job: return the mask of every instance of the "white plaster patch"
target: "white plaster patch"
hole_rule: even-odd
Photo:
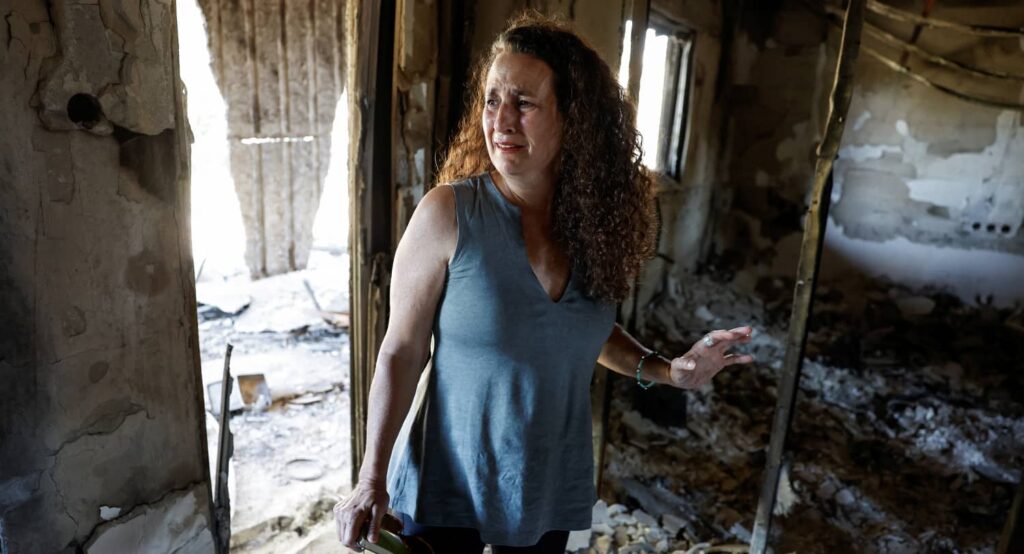
[[[1024,272],[1024,256],[1009,253],[981,250],[966,250],[912,242],[902,236],[882,243],[847,237],[841,227],[830,218],[826,235],[827,258],[822,265],[823,279],[838,278],[849,273],[850,265],[874,277],[882,276],[914,288],[930,286],[945,289],[967,303],[974,304],[976,296],[981,297],[992,295],[995,306],[1008,307],[1024,299],[1024,281],[1020,277]]]
[[[105,521],[109,521],[116,518],[120,516],[122,509],[119,507],[104,506],[100,506],[99,511],[100,518]]]
[[[946,157],[935,156],[927,153],[928,143],[914,139],[906,134],[903,143],[904,161],[917,166],[919,176],[946,179],[966,180],[973,184],[976,190],[981,184],[995,178],[1001,181],[1024,175],[1024,169],[1018,168],[1015,162],[1024,156],[1024,133],[1019,132],[1019,114],[1009,111],[1003,111],[998,118],[996,126],[996,140],[981,152],[956,153]]]
[[[288,143],[311,142],[316,138],[310,135],[305,136],[283,137],[247,137],[240,139],[240,142],[245,145],[273,144],[278,143]]]
[[[909,136],[909,126],[905,120],[900,119],[896,121],[895,126],[897,133],[905,137]]]
[[[115,552],[170,552],[204,554],[214,551],[213,536],[204,513],[206,489],[203,485],[186,491],[173,494],[154,504],[139,506],[121,519],[103,524],[94,538],[85,547],[86,554],[95,554]]]
[[[779,480],[777,491],[776,505],[773,513],[777,516],[784,516],[790,513],[795,506],[799,503],[799,497],[794,490],[790,479],[788,467],[784,467]]]
[[[901,152],[901,147],[894,145],[877,145],[868,144],[864,145],[850,145],[842,147],[838,153],[840,158],[848,159],[855,163],[861,163],[868,160],[880,159],[886,153],[897,153]]]
[[[566,546],[566,550],[572,552],[589,547],[592,530],[590,529],[583,530],[570,531],[569,538]]]
[[[955,180],[931,178],[911,179],[906,181],[911,199],[956,209],[962,209],[966,206],[968,198],[976,187],[972,182],[961,180]]]
[[[858,131],[863,128],[866,123],[872,116],[871,111],[865,110],[858,115],[853,124],[853,130]]]
[[[817,141],[811,121],[804,121],[793,125],[793,134],[780,142],[776,148],[776,158],[782,163],[781,176],[787,178],[806,175],[812,170],[808,156],[809,151]]]
[[[1020,226],[1024,211],[1024,166],[1017,161],[1024,158],[1024,134],[1021,130],[1021,114],[1006,110],[998,116],[996,124],[996,140],[980,152],[961,152],[944,157],[928,154],[928,143],[903,135],[903,161],[915,166],[919,178],[908,182],[911,198],[960,210],[961,228],[986,233],[998,232],[999,236],[1014,236]]]

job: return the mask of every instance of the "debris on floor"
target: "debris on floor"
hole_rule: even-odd
[[[773,530],[773,543],[777,552],[992,552],[1024,464],[1024,342],[1021,310],[1000,310],[984,303],[968,307],[947,294],[874,285],[858,294],[827,288],[818,291]],[[744,552],[751,533],[781,365],[792,283],[784,279],[737,279],[724,284],[706,275],[674,283],[648,306],[646,324],[639,334],[662,352],[681,354],[707,330],[751,323],[757,330],[747,350],[759,359],[755,366],[728,369],[701,391],[680,391],[662,386],[642,392],[626,379],[614,380],[603,500],[594,507],[592,530],[572,533],[568,551],[583,554]],[[201,310],[204,384],[219,380],[224,346],[229,339],[237,347],[231,362],[235,375],[261,375],[247,404],[240,393],[232,423],[235,439],[234,552],[252,553],[337,551],[330,508],[347,491],[349,475],[348,333],[325,319],[324,312],[348,309],[331,298],[325,277],[309,270],[262,289],[238,287],[250,305],[230,314],[242,301]],[[284,306],[290,303],[309,310],[300,318],[288,315],[289,324],[237,326],[243,316],[264,306]],[[262,297],[275,289],[285,300]],[[344,273],[331,277],[344,284]],[[315,291],[315,304],[304,282]]]
[[[203,379],[208,398],[207,410],[215,408],[208,399],[219,399],[225,345],[230,342],[235,346],[230,365],[235,382],[231,397],[231,428],[235,438],[232,462],[232,552],[254,554],[299,551],[310,552],[313,544],[325,544],[323,528],[333,528],[332,507],[350,488],[349,341],[347,330],[347,255],[313,251],[308,269],[255,281],[241,274],[229,280],[197,283]],[[211,452],[216,452],[216,419],[207,418]]]
[[[773,524],[773,543],[779,552],[992,552],[1024,464],[1024,344],[1013,322],[1019,313],[986,305],[966,306],[947,294],[913,292],[877,284],[858,295],[822,288],[817,296],[795,414],[787,446],[788,463]],[[643,335],[659,351],[681,354],[706,331],[751,323],[757,330],[747,350],[759,360],[751,367],[727,369],[704,389],[686,392],[661,387],[641,392],[624,379],[615,383],[604,486],[640,524],[635,509],[659,516],[670,544],[662,551],[658,532],[646,537],[612,526],[612,534],[595,532],[590,552],[659,552],[708,544],[746,543],[750,538],[775,402],[775,389],[783,355],[792,282],[762,279],[752,291],[705,276],[674,284],[672,293],[653,300]],[[656,425],[647,400],[657,394],[685,407],[674,419]],[[620,522],[632,521],[619,511]]]

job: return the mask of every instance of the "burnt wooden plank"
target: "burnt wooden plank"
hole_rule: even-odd
[[[790,425],[798,387],[807,335],[807,326],[811,311],[825,233],[832,181],[832,164],[839,147],[853,90],[855,70],[864,18],[865,0],[850,0],[847,8],[830,101],[830,108],[822,142],[818,147],[811,201],[807,214],[799,261],[785,357],[780,378],[777,401],[762,487],[752,536],[750,552],[762,554],[767,550],[771,522],[782,468],[786,436]]]
[[[377,354],[386,327],[390,260],[393,238],[391,217],[394,197],[392,136],[395,17],[394,3],[377,0],[360,0],[349,29],[358,32],[356,73],[348,80],[351,84],[349,105],[359,108],[351,116],[356,119],[350,128],[358,130],[353,139],[357,154],[350,178],[350,241],[352,256],[351,270],[352,354],[351,370],[352,480],[354,485],[365,453],[369,390]]]
[[[284,55],[284,6],[282,0],[257,0],[255,4],[255,36],[256,86],[259,100],[257,110],[259,121],[258,138],[262,141],[259,145],[261,202],[263,215],[261,229],[263,253],[262,273],[267,276],[291,270],[291,194],[288,170],[287,143],[282,141],[287,137],[284,118],[287,111],[287,99],[285,83],[287,72],[287,61]]]
[[[1024,473],[1022,477],[1005,523],[1001,537],[997,546],[997,554],[1008,554],[1024,552]]]
[[[289,141],[285,144],[291,200],[289,217],[290,223],[290,268],[295,269],[305,267],[312,244],[312,225],[318,208],[321,187],[316,148],[315,100],[317,92],[315,88],[315,68],[313,18],[313,2],[284,2],[285,29],[283,42],[286,62],[285,83],[287,96],[286,131]]]
[[[217,75],[219,87],[226,101],[231,170],[246,232],[246,262],[253,276],[258,276],[263,266],[262,225],[262,199],[258,151],[256,146],[241,142],[258,134],[259,127],[257,108],[259,101],[256,85],[254,0],[218,0],[219,35],[218,46],[220,71]]]
[[[339,32],[339,24],[344,18],[344,2],[337,0],[316,0],[313,15],[313,84],[314,92],[313,115],[314,125],[313,134],[317,138],[314,146],[320,195],[329,169],[332,144],[331,135],[343,86],[344,47]],[[347,109],[344,105],[339,109]]]

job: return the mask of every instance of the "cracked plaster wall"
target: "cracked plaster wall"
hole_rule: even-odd
[[[5,0],[0,3],[0,174],[0,384],[0,544],[9,553],[98,551],[90,548],[124,525],[139,539],[199,552],[210,540],[208,479],[198,364],[197,330],[189,230],[188,139],[183,93],[177,73],[175,9],[167,0],[54,2]]]
[[[968,300],[992,294],[1000,305],[1024,299],[1024,233],[1020,232],[1024,211],[1024,126],[1019,112],[989,108],[947,96],[903,77],[863,53],[857,65],[857,82],[839,155],[834,166],[834,187],[822,274],[824,280],[883,276],[912,287],[943,287]],[[721,214],[716,247],[746,244],[747,260],[766,272],[793,276],[800,242],[801,216],[813,168],[813,154],[825,119],[839,32],[796,2],[782,2],[776,7],[750,13],[733,41],[729,147],[724,156],[724,177],[732,192],[732,203]],[[1024,63],[1024,41],[951,37],[945,32],[924,31],[919,46],[967,64],[1017,74]],[[911,67],[938,81],[970,92],[1017,101],[1024,98],[1021,84],[980,83],[910,60]],[[946,19],[1003,25],[1024,22],[1023,8],[1002,6],[983,9],[951,8],[932,14]],[[901,37],[909,37],[912,29],[868,15],[870,21]],[[898,60],[899,51],[884,52]],[[865,45],[880,47],[865,37]]]

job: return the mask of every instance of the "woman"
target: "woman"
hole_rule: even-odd
[[[576,34],[551,21],[531,15],[513,23],[497,40],[474,74],[472,102],[440,173],[440,185],[423,196],[396,251],[391,288],[391,314],[370,390],[366,453],[354,492],[335,508],[340,541],[353,549],[364,528],[374,543],[389,503],[404,522],[404,534],[420,537],[438,553],[479,553],[488,542],[495,552],[564,552],[569,530],[589,528],[594,495],[589,390],[594,361],[634,379],[645,388],[654,382],[689,389],[706,383],[725,365],[752,362],[752,357],[728,354],[729,347],[749,340],[750,327],[712,332],[684,355],[670,360],[646,349],[614,322],[615,309],[653,249],[652,182],[640,164],[640,140],[633,123],[634,111],[607,65]],[[428,392],[414,423],[407,447],[388,476],[388,460],[428,356],[431,336],[435,342]]]

